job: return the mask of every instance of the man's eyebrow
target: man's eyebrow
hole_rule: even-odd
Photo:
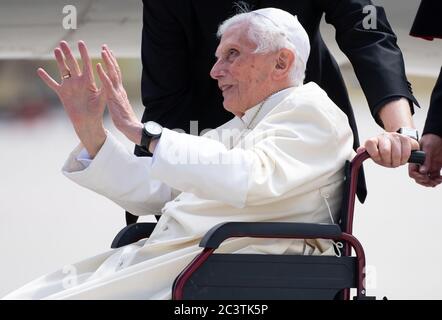
[[[221,55],[226,52],[230,50],[231,49],[240,50],[240,45],[237,44],[239,43],[232,42],[228,42],[224,44],[222,48],[218,48],[215,52],[214,56],[216,57],[214,58],[219,58],[219,55]]]

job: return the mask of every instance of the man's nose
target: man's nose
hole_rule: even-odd
[[[220,60],[217,60],[213,66],[210,72],[210,76],[214,79],[217,80],[223,76],[224,74],[223,67],[222,69],[222,64]]]

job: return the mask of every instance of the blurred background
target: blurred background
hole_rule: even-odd
[[[0,297],[29,281],[63,266],[109,249],[112,239],[125,224],[124,211],[112,202],[72,183],[61,174],[60,170],[68,154],[79,142],[57,98],[36,75],[36,68],[43,67],[58,80],[58,72],[52,57],[52,50],[63,38],[73,45],[80,39],[86,41],[94,57],[98,57],[101,44],[106,43],[112,48],[119,60],[129,97],[140,118],[143,110],[140,99],[141,62],[140,57],[142,18],[142,0],[80,0],[66,2],[62,0],[0,0],[0,262]],[[357,205],[354,232],[365,247],[368,266],[368,294],[393,299],[442,299],[442,252],[438,235],[442,226],[441,205],[442,186],[431,189],[421,187],[408,177],[407,168],[387,169],[368,162],[366,168],[369,195],[365,205]],[[418,6],[419,0],[385,0],[373,2],[384,6],[405,58],[407,73],[415,95],[423,108],[416,109],[415,124],[422,131],[432,89],[442,62],[442,41],[425,41],[408,36]],[[334,42],[334,28],[324,23],[321,32],[342,69],[356,115],[362,141],[381,132],[370,115],[366,102],[350,64]],[[68,4],[77,7],[77,30],[67,30],[62,27],[63,7]],[[132,150],[134,146],[117,132],[106,114],[105,126]]]

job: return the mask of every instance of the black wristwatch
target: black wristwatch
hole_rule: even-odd
[[[153,121],[149,121],[145,123],[144,122],[143,127],[141,141],[140,146],[145,152],[151,155],[149,148],[150,144],[153,139],[159,139],[161,136],[163,127],[157,123]]]
[[[408,127],[400,127],[396,132],[403,135],[407,136],[417,141],[419,141],[419,139],[418,130],[414,128]]]

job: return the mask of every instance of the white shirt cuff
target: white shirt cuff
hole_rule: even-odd
[[[83,148],[80,152],[76,158],[76,160],[82,164],[85,168],[87,168],[93,160],[85,148]]]

